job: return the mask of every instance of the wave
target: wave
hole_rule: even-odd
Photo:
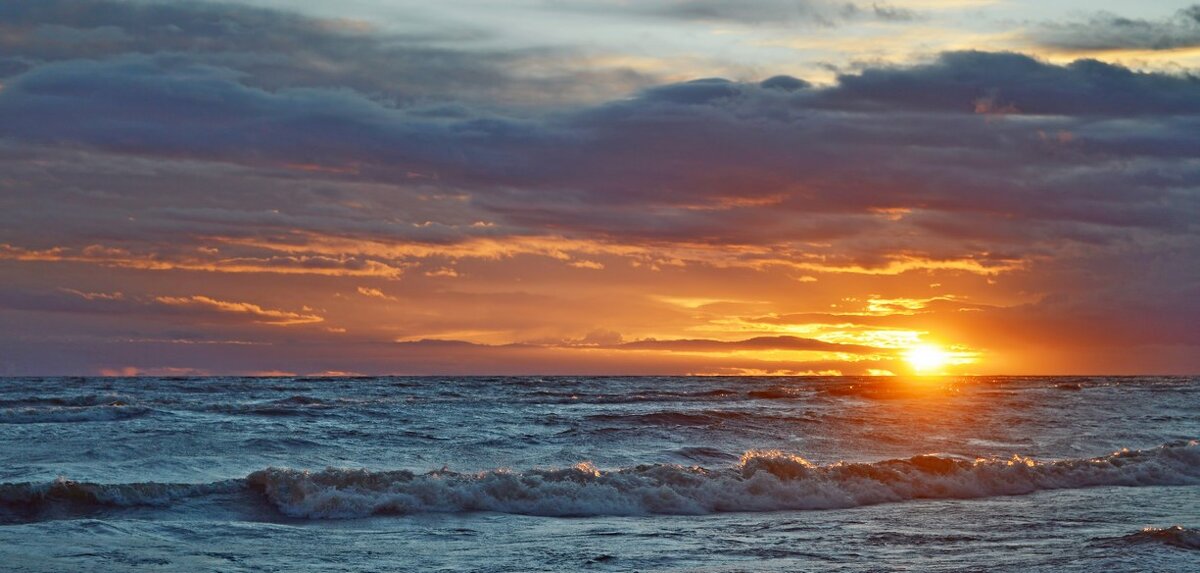
[[[124,397],[113,394],[104,395],[100,394],[89,394],[87,395],[65,396],[48,396],[32,395],[14,398],[0,399],[0,408],[7,408],[55,406],[80,407],[106,405],[127,405],[132,401]]]
[[[1149,544],[1158,544],[1194,550],[1200,550],[1200,530],[1175,525],[1167,528],[1147,527],[1136,533],[1113,539],[1105,540],[1110,543],[1138,545]]]
[[[0,412],[0,424],[66,423],[113,421],[129,419],[152,413],[153,409],[142,406],[133,406],[117,401],[109,404],[88,406],[35,407],[6,409]]]
[[[459,473],[443,469],[428,473],[331,468],[315,471],[268,467],[242,479],[206,484],[88,484],[60,480],[47,485],[0,484],[0,507],[28,517],[57,502],[101,506],[166,505],[183,498],[237,490],[255,493],[288,517],[315,519],[352,518],[370,515],[485,511],[546,516],[643,515],[845,508],[920,499],[958,499],[1025,494],[1043,490],[1114,486],[1200,485],[1200,441],[1194,440],[1143,450],[1123,450],[1103,457],[1040,462],[1024,457],[969,460],[927,455],[869,463],[814,464],[800,457],[777,451],[747,451],[734,466],[716,469],[668,464],[650,464],[605,471],[585,462],[568,468],[515,471],[500,469],[476,473]]]
[[[61,477],[49,483],[10,483],[0,484],[0,507],[10,518],[14,515],[33,515],[49,509],[94,509],[106,507],[168,506],[177,501],[188,498],[239,491],[244,488],[244,480],[235,479],[203,484],[181,484],[159,483],[103,484],[78,482]]]
[[[273,400],[207,404],[188,403],[172,398],[133,401],[116,395],[82,395],[65,397],[43,396],[30,396],[8,399],[0,399],[0,424],[65,423],[124,420],[148,414],[154,411],[150,406],[181,410],[233,415],[249,415],[273,417],[321,415],[341,407],[358,407],[371,404],[367,400],[347,399],[326,400],[306,395],[296,395]]]
[[[586,416],[585,419],[591,422],[618,423],[642,426],[686,426],[707,427],[732,422],[755,422],[810,423],[820,421],[817,418],[791,415],[766,414],[759,412],[728,410],[695,410],[693,411],[662,411],[643,413],[615,414],[597,414]]]
[[[1024,457],[969,461],[933,456],[868,463],[839,463],[820,467],[796,456],[776,451],[748,451],[736,466],[719,470],[659,464],[604,471],[585,463],[569,468],[515,472],[500,470],[471,474],[442,471],[419,475],[407,471],[387,472],[335,469],[318,472],[271,468],[250,474],[247,481],[287,516],[311,518],[342,518],[381,514],[480,511],[557,516],[671,514],[844,508],[917,499],[968,498],[1032,493],[1039,490],[1111,486],[1178,485],[1200,484],[1200,440],[1140,451],[1124,450],[1100,458],[1039,462]]]
[[[693,412],[675,411],[663,411],[659,412],[630,414],[598,414],[586,416],[587,421],[647,425],[709,426],[727,421],[750,419],[755,415],[748,412],[724,411],[697,411]]]
[[[526,394],[538,403],[580,403],[613,404],[668,402],[692,401],[699,402],[714,402],[734,400],[742,397],[738,391],[722,388],[691,392],[657,391],[645,391],[617,394],[607,393],[599,394],[582,391],[544,390],[539,389]]]
[[[680,448],[672,451],[673,455],[692,461],[726,461],[738,459],[737,455],[727,453],[717,448],[701,446],[691,446]]]
[[[205,406],[203,410],[216,413],[238,415],[253,415],[273,417],[288,416],[303,416],[317,414],[335,408],[337,404],[314,397],[303,395],[296,395],[285,398],[255,402],[210,404]]]
[[[764,389],[748,391],[747,395],[749,398],[758,399],[776,400],[783,399],[796,399],[805,395],[799,391],[803,388],[777,386]]]

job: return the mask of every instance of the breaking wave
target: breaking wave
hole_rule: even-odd
[[[1040,462],[1027,458],[965,460],[929,455],[867,463],[814,464],[802,458],[777,451],[749,451],[732,467],[713,469],[666,464],[647,464],[604,472],[587,463],[561,469],[537,469],[521,472],[500,469],[477,473],[388,471],[331,468],[316,472],[283,468],[266,468],[241,479],[205,484],[87,484],[62,479],[48,484],[0,484],[0,508],[28,516],[46,508],[65,504],[103,506],[169,505],[180,499],[234,491],[255,492],[288,517],[318,519],[363,517],[368,515],[483,511],[550,516],[676,514],[845,508],[918,499],[974,498],[1032,493],[1043,490],[1114,486],[1200,485],[1200,441],[1194,440],[1143,450],[1123,450],[1103,457]],[[1179,534],[1194,540],[1194,531]]]
[[[967,461],[931,455],[872,463],[840,463],[821,467],[796,456],[776,451],[748,451],[735,467],[717,470],[659,464],[604,471],[585,463],[569,468],[515,472],[500,470],[471,474],[442,471],[419,475],[408,471],[374,472],[363,470],[329,469],[317,472],[272,468],[249,475],[248,485],[261,492],[285,515],[310,518],[340,518],[382,514],[478,511],[557,516],[668,514],[700,514],[718,512],[843,508],[916,499],[969,498],[1030,493],[1041,490],[1091,487],[1200,484],[1200,441],[1137,451],[1124,450],[1101,458],[1038,462],[1028,458]]]

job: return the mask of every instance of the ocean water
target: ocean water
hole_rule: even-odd
[[[924,380],[845,378],[514,377],[510,378],[212,378],[12,378],[0,382],[0,570],[17,572],[250,571],[1200,571],[1200,378],[953,378]]]

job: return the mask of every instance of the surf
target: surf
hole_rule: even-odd
[[[1140,450],[1123,449],[1100,457],[1040,461],[1021,456],[969,460],[932,454],[864,463],[815,464],[799,456],[775,450],[748,450],[735,465],[717,468],[654,463],[604,470],[586,462],[567,467],[515,471],[504,468],[464,474],[445,469],[424,473],[403,470],[377,471],[349,468],[328,468],[317,471],[270,466],[240,478],[200,484],[166,483],[107,484],[75,482],[63,477],[48,483],[0,483],[0,510],[6,521],[36,521],[46,516],[134,507],[166,507],[186,500],[230,493],[246,493],[265,501],[283,516],[300,519],[343,519],[382,515],[483,512],[562,517],[596,516],[685,515],[733,512],[840,509],[924,499],[967,499],[1035,493],[1039,491],[1113,486],[1126,487],[1200,485],[1200,439]]]

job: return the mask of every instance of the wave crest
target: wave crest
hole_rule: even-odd
[[[735,466],[716,469],[668,464],[646,464],[604,471],[587,462],[564,468],[537,469],[520,472],[503,469],[465,474],[444,469],[427,473],[329,468],[318,472],[284,468],[265,468],[246,477],[204,484],[104,484],[76,482],[62,478],[46,484],[0,484],[0,519],[42,519],[62,513],[137,506],[168,506],[185,499],[231,493],[258,495],[285,516],[314,519],[349,518],[381,514],[484,511],[551,516],[675,514],[845,508],[918,499],[973,498],[1031,493],[1040,490],[1114,486],[1200,485],[1200,441],[1193,440],[1144,450],[1124,450],[1096,458],[1041,462],[1025,457],[967,460],[931,455],[869,463],[815,464],[799,456],[778,451],[748,451]],[[1143,531],[1140,536],[1188,547],[1197,539],[1193,529]],[[234,503],[245,503],[246,497],[239,495]]]
[[[517,472],[498,470],[476,473],[458,473],[445,470],[420,475],[409,472],[377,472],[331,468],[317,472],[272,467],[249,475],[248,483],[287,516],[311,518],[343,518],[382,514],[481,511],[557,516],[670,514],[843,508],[916,499],[969,498],[1030,493],[1038,490],[1112,486],[1178,485],[1200,484],[1200,442],[1193,441],[1146,450],[1124,450],[1099,458],[1040,462],[1022,457],[968,461],[931,455],[871,463],[839,463],[820,467],[800,457],[776,451],[748,451],[736,467],[716,470],[667,464],[649,464],[605,472],[585,463],[570,468]]]

